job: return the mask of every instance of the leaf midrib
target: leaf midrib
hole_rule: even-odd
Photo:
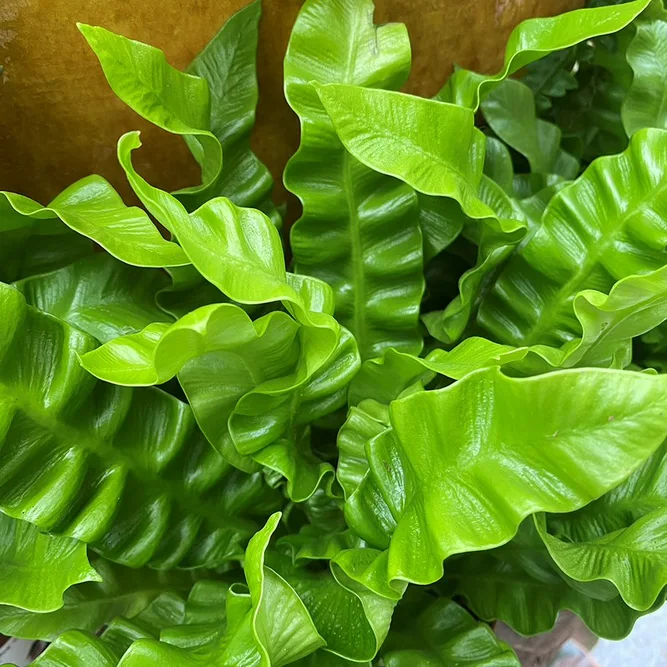
[[[117,465],[122,466],[142,483],[147,483],[156,488],[155,496],[165,495],[182,507],[192,514],[208,519],[215,525],[222,527],[233,527],[248,528],[247,522],[236,517],[224,515],[216,508],[200,501],[196,495],[186,489],[181,483],[167,480],[141,466],[134,458],[104,441],[98,440],[85,431],[62,423],[39,409],[35,409],[30,400],[20,393],[7,388],[5,384],[0,384],[0,400],[5,399],[16,406],[24,415],[56,437],[59,443],[69,449],[73,447],[67,443],[77,443],[76,447],[95,453],[103,463],[112,462],[104,467],[108,470]]]
[[[662,185],[652,189],[646,198],[645,197],[637,207],[629,207],[620,218],[616,225],[596,243],[572,278],[567,281],[549,301],[547,306],[543,311],[530,329],[528,334],[523,336],[521,344],[528,346],[535,344],[545,330],[552,331],[554,317],[564,310],[564,303],[566,299],[575,295],[581,288],[582,284],[589,276],[609,247],[616,240],[619,233],[625,229],[628,219],[647,207],[659,196],[667,190],[667,182],[663,181]]]

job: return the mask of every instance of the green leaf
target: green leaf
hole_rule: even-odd
[[[106,646],[99,638],[89,633],[77,630],[72,630],[57,638],[32,664],[38,667],[61,667],[65,664],[69,667],[88,667],[92,665],[99,667],[115,667],[118,663],[117,657],[110,648]]]
[[[538,531],[555,563],[569,578],[585,582],[601,580],[612,581],[626,604],[633,609],[644,611],[652,607],[667,584],[667,507],[663,507],[644,516],[628,527],[585,542],[569,542],[547,533],[546,518],[535,518]]]
[[[474,307],[478,292],[489,273],[503,261],[524,235],[525,225],[515,219],[517,212],[501,188],[483,175],[485,137],[474,126],[474,116],[470,109],[393,92],[373,90],[352,86],[330,84],[316,88],[343,144],[354,156],[376,171],[399,178],[422,194],[454,199],[468,218],[481,221],[481,232],[477,233],[479,256],[477,265],[463,275],[460,281],[460,296],[451,303],[446,312],[433,314],[426,322],[430,334],[450,344],[461,336]]]
[[[508,145],[527,158],[532,172],[544,174],[558,174],[567,179],[575,178],[579,169],[578,161],[560,148],[561,132],[557,126],[536,117],[535,100],[532,91],[524,83],[511,79],[506,79],[489,93],[482,102],[481,107],[485,119],[495,133]]]
[[[147,638],[158,639],[162,630],[183,623],[185,615],[185,601],[181,596],[175,593],[162,593],[152,601],[150,605],[130,620],[122,616],[114,618],[107,626],[101,637],[102,641],[110,648],[119,660],[134,641]],[[214,583],[208,581],[196,582],[192,589],[189,599],[192,599],[194,592],[199,586]]]
[[[607,534],[627,528],[647,515],[657,512],[667,504],[667,444],[663,444],[650,458],[621,484],[577,512],[561,516],[549,516],[550,532],[568,537],[569,541],[582,542],[603,537]]]
[[[5,325],[0,331],[0,432],[3,457],[0,467],[0,508],[6,513],[90,544],[96,551],[117,562],[135,567],[148,563],[160,568],[216,566],[238,553],[241,542],[252,534],[255,522],[241,516],[244,510],[259,513],[271,509],[272,495],[258,475],[248,476],[235,470],[213,451],[197,428],[189,406],[160,391],[121,388],[95,381],[78,363],[78,357],[96,346],[93,339],[56,319],[27,307],[21,293],[0,283],[0,305]]]
[[[140,269],[126,265],[103,253],[97,253],[51,273],[22,280],[13,285],[25,296],[27,303],[62,320],[104,342],[142,329],[151,323],[172,321],[155,303],[157,293],[169,282],[160,270]]]
[[[222,149],[219,141],[210,131],[210,96],[207,82],[202,78],[178,71],[167,63],[164,53],[156,48],[115,34],[103,28],[77,23],[78,28],[98,58],[108,82],[116,95],[139,115],[166,131],[183,136],[201,168],[202,174],[202,185],[184,190],[195,193],[207,188],[218,176],[222,167]]]
[[[376,357],[388,346],[418,353],[422,345],[418,327],[419,304],[423,291],[422,260],[422,239],[418,222],[417,199],[412,189],[393,179],[371,170],[350,155],[341,143],[312,83],[323,84],[336,83],[353,84],[370,88],[398,88],[406,81],[411,61],[409,39],[404,24],[390,24],[378,27],[372,23],[373,7],[372,0],[345,0],[335,3],[324,0],[307,0],[300,12],[292,32],[285,60],[285,92],[288,102],[301,120],[301,141],[299,149],[287,165],[284,178],[286,188],[299,197],[303,206],[303,215],[292,228],[290,237],[296,272],[318,277],[331,285],[336,295],[336,317],[357,338],[362,358]]]
[[[463,69],[456,70],[444,88],[438,94],[436,98],[476,110],[485,94],[496,84],[531,63],[552,52],[564,49],[597,36],[617,32],[629,24],[650,4],[652,0],[635,0],[621,5],[577,10],[552,17],[529,19],[518,25],[511,33],[506,48],[504,65],[500,72],[492,76],[483,75]]]
[[[63,606],[48,613],[36,613],[8,606],[0,606],[0,631],[7,635],[28,639],[54,640],[61,634],[70,630],[78,629],[95,632],[112,621],[116,617],[131,619],[135,618],[160,596],[169,593],[188,593],[194,581],[189,573],[174,571],[168,573],[146,568],[136,570],[115,565],[103,559],[96,559],[95,567],[99,574],[98,583],[85,583],[74,586],[65,591]]]
[[[442,561],[453,554],[492,548],[510,540],[524,517],[538,511],[563,512],[576,510],[620,483],[660,445],[667,432],[662,416],[667,398],[666,378],[625,371],[582,369],[520,379],[507,378],[497,369],[487,369],[470,375],[446,389],[417,393],[392,402],[390,409],[392,427],[369,441],[365,447],[371,470],[346,503],[346,520],[352,529],[375,546],[388,549],[388,579],[428,584],[442,577]],[[484,419],[480,418],[480,406],[484,406]]]
[[[24,216],[16,212],[10,202],[21,200],[31,210],[39,205],[19,195],[11,195],[4,193],[0,198],[0,281],[10,282],[60,268],[89,255],[93,252],[93,245],[89,239],[76,233],[56,219]]]
[[[172,325],[152,324],[140,333],[116,339],[82,357],[82,365],[97,377],[120,384],[147,385],[165,382],[184,369],[179,379],[193,407],[196,418],[211,443],[234,464],[252,471],[252,467],[238,458],[250,456],[259,463],[279,472],[287,478],[290,498],[301,501],[313,494],[322,477],[332,470],[309,453],[306,433],[299,433],[297,429],[335,410],[345,403],[348,383],[358,368],[359,360],[354,338],[344,329],[336,349],[331,353],[327,342],[308,328],[299,327],[286,313],[274,312],[254,322],[238,306],[224,304],[198,309]],[[237,452],[230,452],[230,437]]]
[[[182,194],[180,198],[189,210],[194,210],[211,198],[221,195],[229,197],[236,205],[257,208],[266,213],[278,227],[281,221],[280,216],[271,199],[273,180],[267,168],[250,149],[250,135],[254,124],[258,93],[256,67],[258,39],[258,26],[261,13],[261,0],[255,0],[230,17],[226,23],[188,67],[188,72],[207,81],[211,98],[210,130],[221,143],[224,156],[224,162],[221,172],[206,190],[200,193]]]
[[[638,612],[627,606],[610,584],[610,588],[577,583],[560,573],[536,532],[532,520],[525,521],[516,537],[508,544],[492,551],[473,554],[451,561],[447,571],[447,581],[459,595],[464,596],[471,611],[485,621],[502,620],[523,635],[533,635],[553,629],[560,610],[568,609],[576,613],[594,633],[603,638],[618,640],[629,634],[636,620],[647,612]],[[655,611],[664,601],[667,591],[663,591],[651,610]]]
[[[576,182],[561,189],[547,206],[538,229],[514,254],[482,298],[477,318],[480,330],[499,342],[515,345],[544,344],[558,346],[579,336],[579,327],[572,304],[580,290],[591,289],[607,292],[618,281],[630,275],[645,273],[662,268],[667,260],[667,228],[661,216],[667,201],[667,189],[664,168],[667,151],[667,132],[649,129],[635,133],[625,154],[597,159]]]
[[[317,327],[333,349],[338,339],[339,326],[330,315],[333,299],[330,288],[319,280],[287,274],[279,233],[264,214],[257,210],[238,207],[228,199],[220,197],[208,201],[190,216],[181,203],[168,193],[150,185],[133,169],[130,153],[141,145],[137,131],[122,136],[117,147],[119,159],[132,187],[147,209],[174,235],[193,264],[202,275],[231,299],[240,303],[253,304],[283,301],[301,323]]]
[[[88,561],[85,544],[70,538],[43,534],[32,524],[0,513],[0,576],[2,585],[0,603],[36,612],[49,612],[63,606],[63,593],[73,585],[87,581],[101,581],[100,577]]]
[[[649,127],[667,129],[667,107],[666,103],[667,85],[665,78],[665,67],[667,67],[667,52],[664,47],[667,42],[667,22],[663,20],[642,21],[637,22],[635,35],[628,47],[626,58],[634,73],[633,80],[623,104],[621,113],[625,130],[629,137],[642,128]]]
[[[99,176],[90,176],[76,182],[61,193],[45,208],[24,196],[0,191],[0,199],[3,215],[2,229],[3,235],[9,231],[9,248],[20,248],[22,243],[42,241],[43,236],[47,237],[47,249],[41,249],[45,256],[36,261],[31,259],[32,266],[27,271],[10,256],[10,265],[15,264],[10,274],[12,280],[66,265],[65,257],[72,261],[89,253],[82,250],[90,247],[88,242],[74,241],[71,250],[52,249],[52,244],[57,240],[70,242],[70,234],[63,235],[55,221],[59,220],[71,229],[99,244],[111,254],[124,262],[138,266],[151,267],[176,266],[190,263],[179,246],[163,238],[144,211],[135,207],[126,207],[121,198],[106,180]]]
[[[490,665],[494,667],[519,667],[520,663],[513,650],[506,644],[498,639],[488,625],[478,622],[460,605],[448,598],[435,598],[420,589],[411,589],[403,600],[398,605],[387,640],[382,649],[382,658],[386,667],[411,667],[418,665],[433,667],[447,667],[454,664],[463,667],[480,667]]]
[[[325,642],[318,633],[303,603],[293,588],[274,570],[265,564],[265,555],[271,535],[276,529],[280,515],[274,514],[263,529],[252,538],[247,548],[244,567],[250,595],[231,588],[227,596],[226,615],[215,614],[217,624],[211,628],[209,613],[192,615],[190,599],[186,608],[186,620],[195,623],[162,633],[161,642],[142,640],[132,645],[121,661],[122,667],[144,667],[150,665],[200,665],[278,667],[295,661],[323,646]],[[215,609],[207,595],[200,595],[206,606]],[[217,607],[222,601],[218,592]]]

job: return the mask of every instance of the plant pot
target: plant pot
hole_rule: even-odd
[[[0,64],[5,68],[0,78],[0,189],[23,193],[45,203],[70,183],[93,172],[104,175],[127,197],[129,190],[115,156],[115,142],[124,131],[140,128],[146,149],[137,154],[137,166],[149,181],[171,190],[198,182],[199,170],[182,141],[145,122],[124,106],[109,89],[97,61],[76,28],[75,21],[96,24],[162,48],[171,64],[183,69],[231,15],[246,4],[248,0],[162,0],[158,3],[134,0],[3,0],[0,16]],[[487,73],[501,67],[505,43],[512,28],[525,18],[556,14],[583,5],[581,0],[377,0],[376,22],[403,21],[408,26],[413,48],[413,70],[407,90],[426,97],[435,94],[445,81],[454,63]],[[279,182],[284,163],[298,145],[298,121],[283,99],[282,61],[290,31],[303,0],[263,0],[264,14],[261,28],[259,62],[260,99],[254,147]],[[282,201],[284,192],[279,184],[276,198]]]

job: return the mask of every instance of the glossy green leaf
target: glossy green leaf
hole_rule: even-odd
[[[448,598],[435,598],[420,589],[411,589],[398,606],[387,641],[381,650],[385,667],[411,667],[418,665],[433,667],[447,667],[454,664],[463,667],[491,666],[496,667],[519,667],[520,663],[513,650],[506,644],[498,639],[488,625],[478,622],[460,605]]]
[[[397,177],[424,195],[450,198],[457,201],[465,215],[472,219],[481,221],[481,232],[477,232],[479,248],[477,265],[461,277],[459,297],[452,302],[444,314],[436,314],[425,322],[432,336],[449,343],[456,341],[461,335],[473,310],[477,294],[489,273],[502,262],[524,235],[526,225],[516,219],[517,212],[501,188],[483,175],[485,137],[474,126],[474,114],[467,108],[392,92],[364,89],[360,87],[329,84],[318,88],[319,95],[343,143],[354,156],[376,171]]]
[[[555,563],[570,578],[585,582],[601,580],[611,581],[618,590],[625,603],[632,608],[643,611],[652,607],[667,584],[667,507],[663,507],[647,514],[627,528],[612,532],[604,536],[584,542],[569,542],[547,533],[546,518],[536,519],[538,531]]]
[[[140,333],[116,339],[82,357],[83,366],[98,377],[120,384],[143,385],[163,383],[183,369],[180,381],[193,407],[196,418],[212,444],[233,463],[239,464],[238,456],[249,457],[287,477],[290,497],[302,501],[313,494],[322,477],[332,469],[310,454],[306,432],[299,433],[297,428],[333,411],[345,403],[347,386],[360,365],[355,342],[345,329],[335,350],[331,353],[326,342],[307,328],[301,328],[285,313],[275,312],[252,322],[244,311],[233,305],[223,304],[198,309],[172,325],[152,324]],[[233,454],[229,448],[229,438],[237,451]],[[253,469],[242,463],[244,469]]]
[[[265,554],[271,534],[275,531],[280,515],[275,514],[269,520],[266,526],[253,537],[247,548],[244,567],[250,595],[231,589],[227,595],[225,616],[215,613],[216,627],[211,627],[211,616],[207,613],[192,614],[190,600],[186,608],[186,619],[196,623],[162,633],[161,641],[141,640],[132,645],[121,661],[122,667],[142,667],[150,665],[218,665],[226,667],[249,665],[268,667],[285,665],[307,655],[324,645],[324,641],[317,632],[307,611],[294,589],[276,572],[265,564]],[[206,606],[214,610],[221,604],[218,591],[217,602],[200,594],[197,601],[199,607]]]
[[[590,539],[602,538],[607,534],[627,528],[648,514],[660,511],[667,503],[667,444],[663,444],[650,458],[621,484],[600,498],[575,513],[559,516],[549,516],[549,531],[558,535],[565,535],[571,542],[584,542]]]
[[[423,291],[421,236],[417,216],[417,198],[412,189],[393,179],[373,171],[350,155],[340,141],[312,83],[323,84],[336,83],[351,84],[373,88],[399,88],[407,78],[411,61],[410,45],[405,25],[393,24],[377,27],[372,23],[373,5],[372,0],[344,0],[333,3],[326,0],[307,0],[300,12],[292,32],[285,59],[285,92],[287,100],[302,122],[300,148],[288,163],[284,178],[286,187],[300,198],[304,213],[292,228],[290,240],[297,272],[317,277],[328,282],[336,294],[336,316],[353,334],[358,341],[362,358],[376,357],[388,346],[416,352],[421,348],[418,321],[419,302]]]
[[[210,131],[210,95],[207,81],[199,77],[181,72],[168,65],[163,52],[156,48],[111,32],[103,28],[79,23],[77,26],[98,58],[108,82],[116,95],[139,115],[166,131],[183,136],[201,168],[203,182],[201,186],[190,188],[190,192],[197,192],[209,186],[218,176],[222,167],[222,149],[219,141]]]
[[[649,127],[667,129],[667,114],[666,108],[667,83],[665,79],[665,67],[667,63],[667,21],[657,19],[637,22],[636,33],[627,50],[627,59],[634,73],[632,84],[623,103],[622,111],[623,125],[629,137],[642,128]]]
[[[507,378],[497,369],[487,369],[470,375],[446,389],[417,393],[393,402],[390,407],[391,427],[368,442],[365,448],[371,470],[346,503],[346,519],[353,530],[379,548],[388,548],[388,578],[427,584],[442,577],[442,561],[453,554],[492,548],[510,540],[523,518],[537,511],[563,512],[576,510],[620,483],[656,449],[667,434],[663,416],[667,394],[666,378],[625,371],[581,369],[522,379]],[[484,406],[485,420],[480,419],[480,406]]]
[[[644,130],[635,134],[627,151],[620,155],[601,158],[593,163],[576,182],[559,190],[546,208],[540,226],[530,239],[511,258],[482,298],[477,319],[480,329],[498,342],[519,345],[545,344],[558,346],[576,337],[579,329],[572,303],[581,290],[590,288],[606,292],[621,278],[662,268],[667,260],[667,227],[662,220],[667,202],[664,173],[667,133],[657,130]]]
[[[24,196],[5,192],[0,193],[0,204],[7,213],[3,216],[2,229],[3,235],[9,231],[9,247],[32,237],[35,243],[46,235],[48,245],[40,262],[31,262],[43,267],[41,271],[30,268],[27,273],[17,265],[12,280],[55,268],[66,264],[58,256],[54,257],[51,248],[57,238],[69,243],[72,236],[63,234],[55,229],[58,220],[74,231],[94,241],[120,260],[133,265],[149,267],[177,266],[190,263],[179,246],[164,239],[144,211],[135,207],[126,207],[121,198],[106,180],[99,176],[90,176],[76,182],[61,193],[45,208]],[[89,245],[75,240],[73,247],[66,255],[73,260],[84,255],[83,248]],[[10,258],[10,265],[21,260]]]
[[[142,611],[130,620],[121,616],[115,618],[107,625],[100,639],[113,651],[119,660],[133,642],[142,639],[158,639],[163,629],[182,624],[185,619],[185,602],[182,596],[172,592],[159,595]],[[201,585],[212,583],[207,581],[195,583],[188,599],[191,600],[196,589]]]
[[[57,219],[25,216],[16,212],[9,200],[16,202],[21,201],[27,206],[27,211],[40,207],[32,201],[17,195],[0,194],[0,281],[10,282],[60,268],[89,255],[93,252],[93,245],[89,239],[76,233]]]
[[[0,428],[3,455],[0,470],[0,507],[6,513],[91,544],[96,551],[120,563],[136,567],[149,562],[159,568],[215,566],[239,552],[241,542],[252,534],[255,523],[239,515],[244,509],[260,513],[264,501],[271,507],[271,496],[259,475],[249,476],[234,470],[212,449],[197,428],[189,406],[158,390],[133,390],[97,382],[78,364],[78,357],[97,346],[91,337],[27,306],[19,291],[0,284],[0,302],[5,326],[0,331]]]
[[[578,160],[561,149],[561,131],[557,126],[536,117],[535,102],[532,91],[524,84],[513,79],[506,79],[489,93],[482,102],[481,107],[485,119],[497,136],[512,148],[527,158],[532,172],[544,174],[558,174],[567,179],[576,178],[579,168]]]
[[[277,231],[266,216],[257,210],[238,207],[228,199],[221,197],[210,200],[190,216],[180,202],[168,193],[150,185],[133,169],[130,153],[141,145],[137,131],[125,134],[119,141],[118,148],[119,159],[133,188],[148,210],[177,237],[184,251],[201,274],[230,298],[240,303],[252,304],[282,301],[295,310],[295,315],[301,322],[318,328],[333,349],[337,341],[339,326],[331,316],[333,301],[330,288],[323,282],[286,273],[280,237]]]
[[[13,285],[24,295],[28,304],[63,320],[103,342],[138,331],[154,322],[168,322],[172,320],[156,304],[156,294],[168,284],[168,279],[162,272],[152,269],[140,269],[126,265],[103,253],[97,253],[92,256],[78,261],[57,271],[19,281]]]
[[[211,100],[210,130],[221,143],[224,156],[223,168],[217,178],[204,192],[181,195],[181,199],[189,210],[194,210],[210,198],[221,195],[229,197],[236,205],[257,208],[264,212],[279,226],[281,217],[271,199],[273,180],[267,168],[250,149],[250,135],[254,124],[258,93],[256,67],[258,39],[258,26],[261,13],[261,0],[254,0],[233,15],[188,67],[188,72],[208,81]]]
[[[65,592],[63,606],[48,613],[35,613],[4,605],[0,607],[0,631],[7,635],[28,639],[54,640],[61,634],[70,630],[79,629],[95,632],[112,621],[116,617],[133,619],[146,610],[152,602],[162,595],[187,594],[193,583],[193,578],[189,573],[174,571],[167,573],[145,568],[136,570],[115,565],[103,559],[96,559],[95,567],[100,576],[99,582],[79,584],[70,588]]]
[[[73,585],[87,581],[99,581],[100,577],[88,561],[85,544],[70,538],[44,534],[31,524],[0,513],[0,576],[1,586],[0,603],[35,612],[49,612],[63,606],[63,594]]]
[[[32,664],[38,667],[61,667],[65,664],[69,667],[88,667],[92,665],[99,667],[115,667],[118,663],[117,656],[97,637],[89,633],[77,630],[72,630],[57,638]]]
[[[500,72],[492,76],[483,75],[463,69],[457,70],[437,97],[441,100],[454,103],[476,110],[485,94],[497,83],[547,54],[564,49],[597,36],[608,34],[618,31],[629,24],[650,4],[651,0],[636,0],[620,5],[577,10],[552,17],[528,19],[517,26],[510,35],[506,48],[504,65]]]
[[[613,587],[594,587],[590,584],[579,584],[566,578],[558,570],[533,527],[531,518],[525,522],[518,534],[509,544],[491,551],[467,555],[463,558],[452,561],[447,571],[446,579],[458,594],[463,596],[472,612],[480,618],[489,621],[497,619],[502,620],[521,634],[532,635],[552,629],[561,610],[568,609],[576,613],[594,633],[603,638],[618,640],[629,634],[636,620],[646,612],[635,611],[626,605]],[[667,591],[663,591],[651,611],[657,610],[664,601]]]

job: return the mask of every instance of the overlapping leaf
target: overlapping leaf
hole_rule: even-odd
[[[64,603],[60,608],[48,613],[35,613],[4,605],[0,606],[0,631],[8,635],[28,639],[54,640],[63,633],[76,629],[95,632],[104,625],[113,624],[113,618],[122,617],[126,622],[137,617],[137,621],[146,627],[146,617],[151,613],[148,608],[160,597],[165,598],[164,604],[170,605],[178,595],[186,595],[194,583],[191,573],[176,571],[162,572],[149,568],[133,569],[113,564],[99,557],[94,563],[99,576],[99,582],[79,584],[68,589],[64,596]]]
[[[665,378],[624,371],[584,370],[559,372],[528,379],[512,379],[502,375],[497,368],[476,372],[444,390],[417,393],[393,402],[390,409],[392,427],[369,441],[365,449],[371,470],[346,503],[346,518],[350,526],[371,544],[388,550],[388,579],[425,583],[436,581],[442,574],[442,560],[453,554],[492,548],[511,539],[524,517],[537,511],[574,511],[614,487],[656,450],[667,433],[663,417],[667,392]]]
[[[256,65],[259,20],[261,15],[261,0],[254,0],[232,16],[190,65],[187,71],[208,81],[211,100],[210,130],[221,142],[224,158],[222,170],[217,178],[203,193],[181,194],[181,199],[190,211],[196,209],[208,199],[220,195],[229,197],[236,204],[260,209],[270,217],[276,225],[280,225],[280,216],[271,199],[273,181],[268,170],[251,150],[249,139],[255,120],[255,113],[258,96]]]
[[[3,258],[6,251],[8,267],[3,266],[1,277],[8,273],[6,280],[15,280],[59,267],[90,252],[90,244],[82,241],[60,229],[61,222],[74,231],[93,240],[114,256],[129,264],[148,267],[177,266],[190,263],[178,245],[164,239],[144,211],[135,207],[126,207],[121,198],[106,180],[98,176],[90,176],[76,182],[61,193],[45,208],[24,196],[5,192],[0,193],[2,246]],[[22,248],[31,249],[46,242],[47,246],[39,251],[36,257],[25,258]],[[71,248],[53,248],[56,242],[60,244],[71,243]]]
[[[548,631],[554,626],[560,610],[568,609],[576,613],[596,635],[610,639],[621,639],[630,632],[636,620],[646,612],[638,612],[627,606],[612,585],[604,586],[592,584],[578,584],[560,574],[529,519],[524,524],[515,539],[507,545],[491,551],[467,555],[463,558],[451,561],[447,569],[445,580],[452,586],[453,590],[464,596],[470,608],[478,617],[488,621],[500,619],[522,634],[530,635]],[[649,612],[657,609],[664,601],[666,592],[663,592]]]
[[[172,325],[152,324],[140,333],[116,339],[82,357],[82,363],[87,370],[106,380],[125,385],[147,385],[163,383],[181,371],[179,378],[190,401],[199,424],[211,443],[232,462],[245,468],[242,457],[249,457],[287,477],[290,498],[303,500],[311,495],[330,466],[318,461],[309,451],[306,432],[298,432],[305,425],[345,404],[347,387],[359,364],[356,346],[349,333],[343,330],[339,343],[330,356],[326,341],[282,312],[273,312],[253,322],[244,311],[233,304],[202,307]]]
[[[517,219],[517,211],[501,188],[483,175],[485,138],[474,125],[474,113],[462,107],[392,92],[380,91],[351,86],[329,84],[318,88],[319,95],[343,143],[354,156],[376,171],[398,177],[423,195],[452,198],[457,201],[466,217],[479,221],[481,229],[471,234],[479,246],[477,266],[463,274],[459,283],[460,294],[443,314],[435,315],[426,321],[431,335],[450,343],[456,341],[463,332],[473,309],[477,295],[490,272],[502,262],[524,235],[526,225]]]
[[[115,561],[135,567],[149,562],[158,567],[218,565],[237,553],[243,540],[253,533],[254,523],[240,516],[244,509],[259,512],[271,506],[271,495],[259,475],[248,476],[232,469],[208,444],[197,428],[189,406],[158,390],[131,390],[97,382],[78,364],[78,357],[96,346],[91,337],[27,306],[21,294],[11,287],[0,285],[2,321],[7,323],[0,332],[0,378],[2,453],[0,472],[0,507],[8,514],[26,519],[42,528],[62,533],[91,544],[94,549]]]
[[[162,272],[152,269],[139,269],[119,262],[107,254],[97,253],[56,271],[17,282],[14,286],[23,294],[28,304],[63,320],[103,342],[138,331],[155,322],[168,322],[172,319],[156,306],[156,296],[168,283],[168,279]]]
[[[412,667],[416,665],[427,665],[431,667],[445,667],[454,664],[466,667],[489,665],[496,667],[519,667],[520,663],[511,648],[497,638],[489,626],[478,622],[460,605],[448,598],[436,598],[416,588],[410,591],[398,606],[392,622],[392,627],[381,653],[385,667]]]
[[[405,26],[394,23],[379,27],[372,24],[373,4],[372,0],[307,0],[295,22],[285,60],[285,92],[287,100],[301,120],[301,146],[287,165],[284,178],[286,187],[300,198],[304,213],[292,228],[290,240],[297,272],[315,276],[328,282],[336,294],[336,317],[357,338],[362,358],[375,357],[389,346],[415,352],[420,351],[421,341],[418,329],[419,304],[423,290],[422,247],[416,195],[412,190],[394,179],[373,171],[350,155],[337,136],[312,84],[344,83],[375,88],[399,88],[408,76],[411,59],[410,46]]]
[[[644,130],[635,134],[627,151],[621,155],[601,158],[593,163],[577,181],[559,191],[547,206],[539,229],[512,257],[482,299],[477,319],[480,329],[499,342],[517,345],[547,344],[559,346],[577,336],[578,326],[572,304],[580,290],[594,289],[606,292],[621,278],[662,268],[667,260],[667,226],[664,222],[664,213],[667,207],[667,181],[664,170],[667,147],[667,131]]]
[[[485,119],[495,133],[499,137],[508,145],[526,157],[533,173],[542,174],[558,174],[568,180],[577,176],[579,166],[576,159],[561,149],[561,131],[557,126],[536,117],[535,102],[532,91],[524,84],[513,79],[506,79],[486,96],[481,105]]]

